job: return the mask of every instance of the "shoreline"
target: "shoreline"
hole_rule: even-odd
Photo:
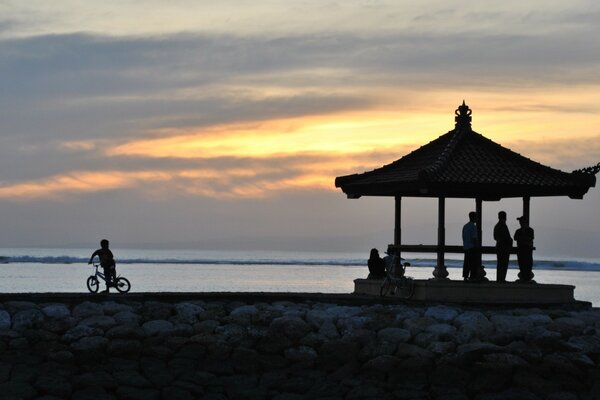
[[[335,399],[492,400],[520,398],[536,400],[578,399],[593,400],[600,394],[600,310],[582,302],[572,309],[556,305],[533,306],[429,304],[346,294],[215,292],[211,293],[144,293],[104,295],[42,293],[0,294],[0,391],[9,398],[29,399],[44,396],[77,400],[96,399],[244,399],[291,400],[319,398]]]

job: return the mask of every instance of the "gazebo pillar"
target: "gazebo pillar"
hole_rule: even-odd
[[[438,230],[437,253],[437,263],[433,273],[434,279],[447,279],[448,274],[447,270],[445,266],[445,197],[438,197]]]
[[[477,235],[478,245],[480,249],[482,245],[482,199],[478,198],[476,200],[476,213],[477,217],[476,218]]]
[[[395,220],[394,229],[394,240],[393,244],[396,246],[401,246],[401,208],[402,196],[395,196],[395,213],[394,222]],[[400,257],[400,252],[398,249],[398,254]]]
[[[530,198],[529,196],[525,196],[524,198],[523,196],[523,214],[521,215],[525,216],[527,221],[530,221]]]

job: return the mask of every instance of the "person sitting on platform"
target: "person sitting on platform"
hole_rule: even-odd
[[[469,222],[463,226],[462,234],[464,254],[463,275],[464,280],[474,281],[480,278],[479,270],[480,266],[478,239],[476,223],[475,224],[477,215],[476,212],[469,212]]]
[[[517,229],[514,236],[517,246],[517,256],[519,267],[518,282],[535,283],[533,280],[534,275],[532,271],[533,263],[533,258],[532,254],[533,252],[534,230],[529,226],[529,222],[525,215],[517,218],[520,224],[521,228]]]
[[[377,249],[373,248],[370,252],[370,257],[368,261],[369,274],[367,279],[381,279],[386,276],[385,271],[386,266],[384,260],[381,258]]]
[[[505,211],[500,211],[498,214],[498,223],[494,226],[493,235],[496,242],[497,268],[496,270],[497,282],[506,282],[506,278],[511,248],[512,250],[513,241],[506,223],[507,215]]]

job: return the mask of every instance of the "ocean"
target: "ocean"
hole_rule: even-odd
[[[368,271],[365,264],[369,254],[335,253],[281,252],[253,251],[158,250],[123,249],[113,249],[117,263],[117,273],[128,278],[132,285],[132,292],[220,292],[224,291],[247,292],[285,292],[352,293],[354,279],[367,277]],[[87,292],[85,281],[94,269],[86,263],[94,249],[0,248],[0,293]],[[595,306],[600,306],[600,260],[560,260],[543,258],[534,262],[535,280],[539,283],[556,283],[575,285],[575,299],[591,302]],[[418,279],[430,279],[435,261],[430,254],[410,254],[407,274]],[[458,258],[446,260],[451,279],[461,279],[462,259]],[[488,258],[483,260],[489,279],[495,279],[495,260]],[[511,260],[507,280],[516,280],[518,271],[515,260]]]

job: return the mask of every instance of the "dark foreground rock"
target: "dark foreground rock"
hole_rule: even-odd
[[[356,399],[595,400],[600,398],[600,309],[579,310],[522,308],[492,310],[443,306],[413,306],[394,304],[342,305],[306,299],[295,301],[212,300],[166,301],[93,297],[85,301],[58,303],[27,301],[6,301],[0,304],[0,399],[237,399]]]

